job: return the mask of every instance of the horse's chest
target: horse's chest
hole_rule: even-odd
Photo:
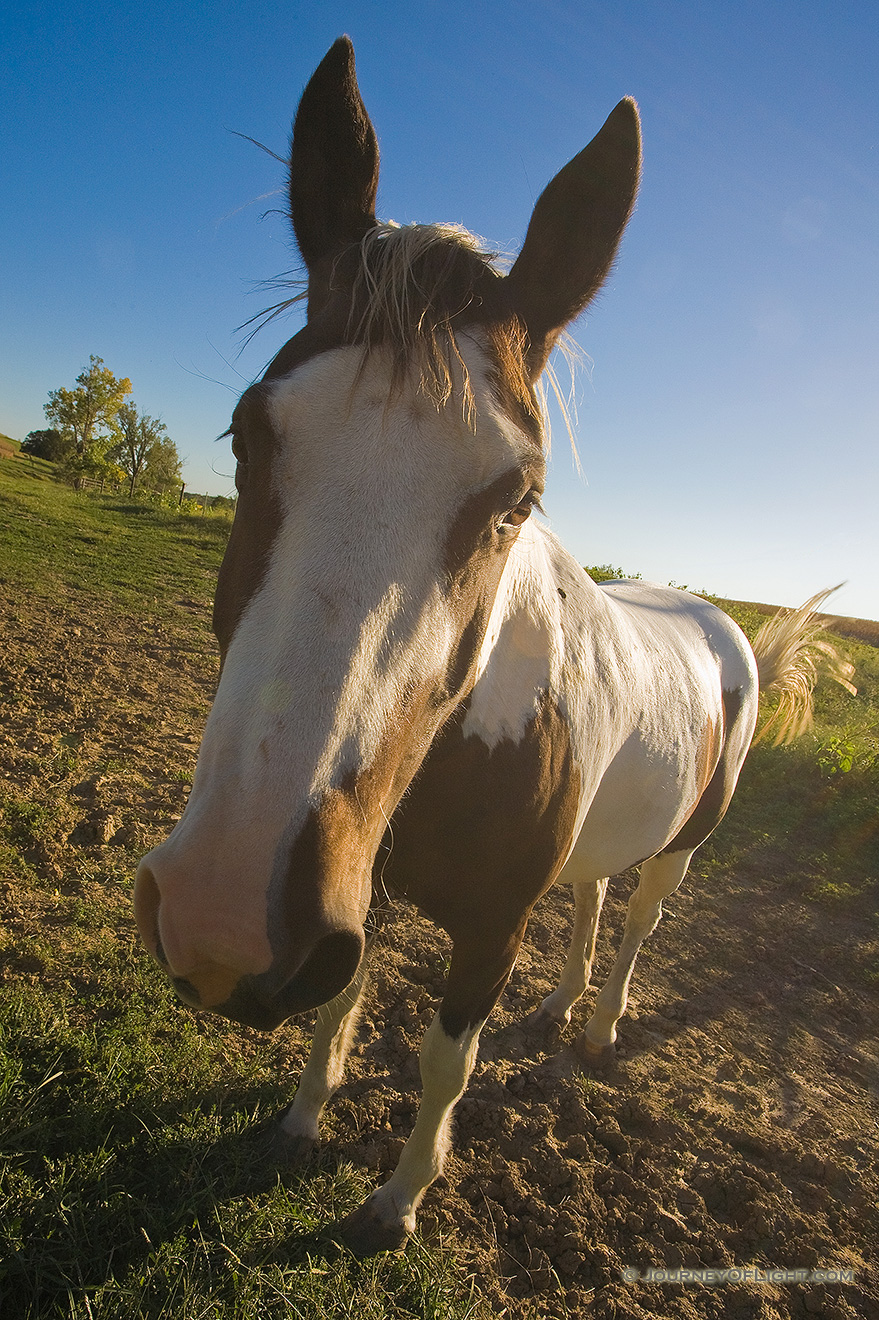
[[[518,920],[555,878],[573,840],[580,794],[580,779],[573,761],[568,727],[548,700],[530,721],[521,740],[503,739],[491,747],[478,736],[466,736],[464,720],[454,719],[440,734],[393,819],[391,850],[380,854],[379,866],[384,883],[405,895],[452,935],[482,914],[501,920]]]

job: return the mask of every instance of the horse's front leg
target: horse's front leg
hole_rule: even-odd
[[[299,1082],[292,1105],[281,1121],[276,1133],[278,1152],[287,1164],[301,1162],[313,1152],[319,1142],[319,1119],[326,1102],[341,1083],[347,1058],[353,1041],[362,1002],[369,948],[369,944],[357,972],[346,990],[318,1010],[318,1019],[309,1056]]]
[[[339,1226],[342,1238],[357,1255],[368,1255],[402,1246],[414,1229],[418,1205],[430,1184],[441,1172],[450,1143],[451,1116],[455,1105],[465,1089],[476,1059],[480,1030],[508,980],[524,931],[524,927],[503,943],[495,936],[484,939],[471,937],[455,942],[445,996],[423,1039],[420,1054],[422,1097],[415,1123],[391,1178]]]

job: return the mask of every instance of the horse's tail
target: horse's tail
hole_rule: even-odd
[[[838,586],[818,592],[796,610],[782,609],[764,623],[754,639],[753,647],[758,669],[760,694],[771,691],[780,694],[777,706],[754,741],[761,741],[771,729],[775,730],[775,745],[791,741],[813,725],[812,693],[819,674],[833,679],[853,695],[858,691],[850,682],[855,667],[830,643],[816,636],[827,624],[817,619],[815,611]]]

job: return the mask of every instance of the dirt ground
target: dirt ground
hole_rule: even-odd
[[[419,1222],[426,1235],[464,1253],[496,1314],[697,1317],[879,1317],[879,1129],[879,1001],[853,977],[849,949],[863,935],[847,913],[808,904],[757,872],[700,880],[697,866],[640,958],[616,1063],[606,1073],[585,1077],[568,1043],[587,1012],[581,1005],[570,1030],[552,1041],[531,1035],[522,1026],[561,970],[570,928],[569,895],[559,888],[540,903],[507,992],[483,1034],[478,1065],[456,1115],[454,1154],[424,1203]],[[216,673],[207,602],[181,600],[176,620],[136,619],[82,605],[74,594],[62,602],[8,598],[0,620],[0,767],[18,792],[37,791],[48,758],[75,752],[78,764],[94,767],[67,793],[58,841],[32,860],[43,875],[97,886],[102,865],[121,847],[139,848],[163,836],[181,811]],[[331,1150],[380,1176],[393,1165],[412,1122],[418,1096],[417,1044],[441,993],[449,941],[404,905],[386,923],[347,1080],[333,1103]],[[852,1270],[853,1282],[625,1283],[622,1270],[756,1267],[766,1270]],[[609,969],[632,883],[630,874],[612,882],[599,943],[598,984]],[[37,898],[8,883],[0,888],[3,919],[14,932],[39,919]],[[306,1035],[290,1026],[291,1051],[304,1057]],[[40,969],[7,963],[3,975],[39,975]]]

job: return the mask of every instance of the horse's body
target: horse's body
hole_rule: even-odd
[[[577,899],[573,943],[560,986],[537,1011],[536,1021],[565,1022],[587,983],[606,877],[643,862],[619,957],[577,1045],[587,1062],[611,1053],[636,953],[698,847],[724,814],[753,733],[759,690],[754,654],[738,628],[720,610],[686,593],[630,582],[597,587],[532,514],[546,471],[535,385],[559,331],[588,303],[607,273],[634,200],[640,162],[637,113],[623,101],[593,143],[557,176],[538,202],[520,258],[503,278],[465,235],[430,226],[401,231],[378,225],[373,214],[378,163],[374,135],[358,94],[349,42],[334,45],[306,90],[296,120],[291,161],[291,214],[309,277],[309,321],[238,404],[231,428],[241,494],[214,607],[224,666],[186,813],[168,840],[143,859],[135,901],[142,935],[186,1001],[269,1030],[294,1012],[323,1005],[312,1052],[282,1130],[293,1149],[317,1140],[320,1110],[340,1080],[364,979],[364,929],[375,889],[406,894],[451,935],[454,945],[446,992],[422,1046],[423,1101],[395,1173],[346,1224],[347,1239],[361,1252],[394,1245],[412,1229],[420,1196],[441,1167],[452,1108],[466,1085],[482,1024],[508,981],[533,904],[564,870]]]

